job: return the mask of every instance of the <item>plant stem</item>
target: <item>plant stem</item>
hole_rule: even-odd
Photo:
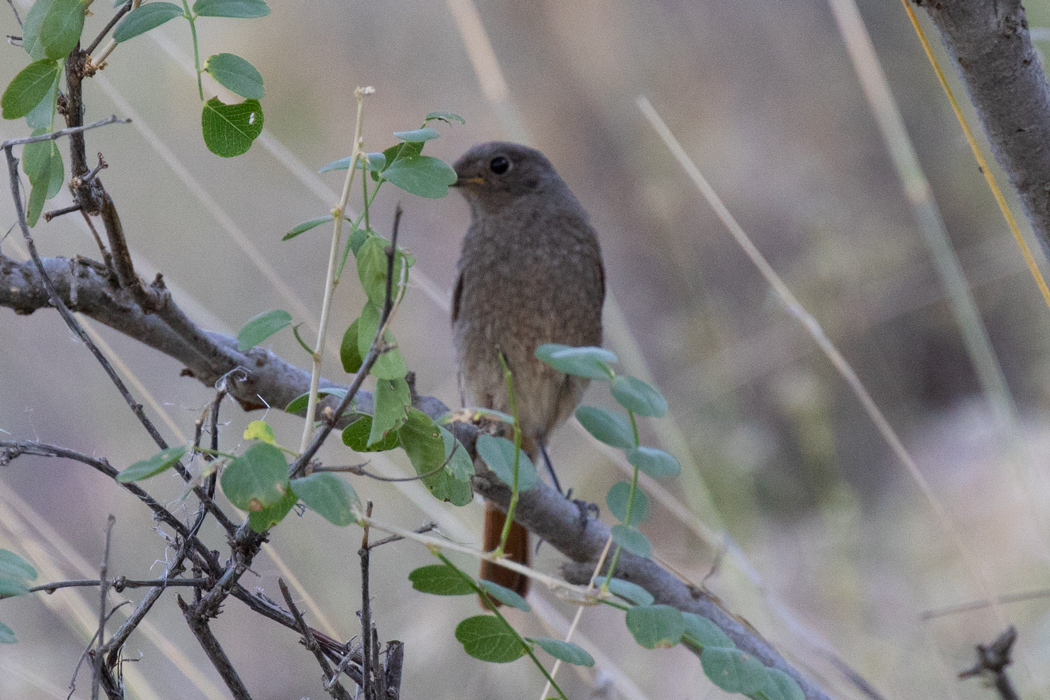
[[[623,525],[630,526],[631,522],[634,501],[638,488],[639,468],[634,466],[624,521]],[[613,578],[621,551],[622,547],[618,544],[614,553],[601,589],[604,594],[609,591],[609,581]],[[628,413],[632,427],[634,442],[634,447],[638,447],[640,443],[639,434],[635,413],[629,410]]]
[[[512,490],[511,497],[506,514],[504,526],[496,553],[502,556],[513,522],[513,517],[519,497],[519,467],[521,447],[521,436],[513,377],[511,372],[501,351],[499,357],[503,370],[513,417],[514,447]]]
[[[204,98],[201,73],[202,73],[199,56],[199,52],[198,39],[195,24],[196,17],[191,10],[187,0],[182,0],[182,4],[184,9],[184,15],[190,24],[192,39],[195,70],[197,78],[199,97],[201,102],[205,102]]]
[[[350,163],[339,202],[333,212],[334,224],[326,277],[325,288],[317,340],[312,357],[312,374],[305,421],[299,452],[304,452],[308,446],[314,429],[315,413],[318,400],[318,390],[328,323],[334,291],[338,281],[336,271],[344,213],[349,197],[351,188],[356,171],[356,165],[361,153],[363,113],[363,99],[368,90],[360,87],[354,91],[358,104],[355,131]]]

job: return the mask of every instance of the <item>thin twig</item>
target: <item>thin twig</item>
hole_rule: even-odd
[[[69,206],[43,213],[42,216],[46,222],[50,222],[55,218],[71,213],[82,210],[82,207],[78,202]]]
[[[115,517],[111,513],[107,519],[104,552],[100,570],[100,592],[99,622],[95,638],[96,645],[93,666],[92,700],[98,700],[101,685],[104,663],[102,649],[104,645],[105,626],[108,618],[107,611],[107,596],[109,591],[108,568],[111,544],[112,532],[115,522]]]
[[[90,55],[102,40],[127,13],[131,11],[133,3],[129,1],[124,3],[100,32],[85,50],[86,54]],[[100,57],[99,64],[103,61],[105,57]],[[136,8],[139,3],[135,2]]]
[[[10,139],[0,143],[0,148],[7,150],[14,146],[56,140],[60,138],[115,123],[124,124],[130,123],[131,119],[123,118],[119,118],[115,115],[111,115],[110,117],[87,125],[71,127],[48,133],[35,136]]]
[[[191,630],[215,668],[236,700],[251,700],[251,696],[222,647],[212,632],[208,624],[206,616],[202,614],[196,605],[190,606],[178,595],[177,602]]]
[[[296,606],[289,590],[283,579],[279,577],[278,582],[283,597],[290,611],[295,620],[298,630],[303,637],[304,646],[314,655],[322,669],[325,681],[324,686],[331,696],[337,700],[351,700],[351,696],[344,686],[338,682],[338,674],[333,670],[310,628],[305,622],[301,612]]]
[[[362,630],[362,655],[363,683],[362,687],[364,700],[377,700],[373,675],[375,671],[372,660],[372,653],[373,646],[369,583],[370,578],[369,573],[370,558],[369,541],[369,528],[367,522],[363,526],[362,542],[358,554],[360,559],[362,607],[360,615]],[[368,501],[366,505],[366,517],[371,518],[373,507],[372,501]]]

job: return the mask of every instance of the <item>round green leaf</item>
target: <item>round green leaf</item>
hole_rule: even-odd
[[[660,392],[643,381],[631,376],[617,376],[612,379],[611,386],[611,392],[620,405],[638,415],[648,417],[663,417],[669,408],[666,400]]]
[[[274,445],[276,444],[275,434],[271,426],[264,421],[260,420],[256,420],[249,423],[243,434],[244,440],[259,440]]]
[[[309,394],[305,393],[292,400],[285,409],[285,412],[294,414],[304,412],[308,406]],[[319,401],[322,397],[330,395],[338,397],[341,400],[346,394],[346,390],[339,388],[332,388],[330,389],[320,389],[318,392]],[[357,402],[352,401],[351,407]]]
[[[627,504],[630,493],[630,483],[622,481],[613,485],[607,493],[606,500],[607,505],[614,516],[623,523],[626,519]],[[650,505],[647,495],[638,488],[635,492],[634,503],[631,514],[631,524],[637,524],[647,521],[650,515]]]
[[[805,695],[795,680],[781,670],[772,668],[766,669],[770,687],[764,692],[769,700],[805,700]]]
[[[128,14],[119,24],[113,34],[113,39],[117,42],[123,42],[149,31],[183,14],[182,8],[171,3],[163,2],[152,2],[141,5]]]
[[[442,426],[438,426],[445,446],[445,458],[450,472],[455,479],[468,481],[475,472],[473,462],[465,447],[455,438],[453,434]]]
[[[626,449],[634,447],[635,443],[633,431],[627,418],[618,413],[614,414],[600,408],[586,405],[577,408],[575,414],[578,420],[589,433],[600,441],[611,446]]]
[[[398,158],[382,172],[382,176],[396,186],[418,196],[434,199],[444,197],[448,191],[448,187],[456,182],[457,176],[455,172],[448,164],[434,157],[418,155],[412,155]]]
[[[40,27],[39,38],[44,48],[44,53],[47,58],[62,59],[70,53],[80,39],[85,20],[86,12],[84,3],[80,0],[52,0],[44,16]]]
[[[57,101],[58,82],[57,78],[43,99],[25,117],[27,125],[33,130],[42,129],[49,131],[56,113]]]
[[[0,576],[0,597],[14,597],[24,595],[28,593],[28,588],[22,580],[4,576]]]
[[[476,444],[477,452],[492,471],[496,473],[498,478],[509,486],[513,485],[514,474],[513,470],[514,462],[514,443],[507,439],[484,434],[478,437]],[[536,470],[528,456],[523,450],[519,450],[518,477],[518,491],[526,491],[534,487],[537,480]]]
[[[305,504],[330,522],[341,527],[355,523],[354,508],[360,509],[360,501],[354,489],[343,479],[331,473],[319,472],[291,481],[291,488]]]
[[[369,446],[368,441],[372,426],[372,416],[364,415],[348,425],[342,432],[342,442],[356,452],[378,452],[391,450],[401,446],[397,431],[392,431],[376,443]]]
[[[457,122],[461,124],[467,124],[464,118],[457,114],[449,112],[431,112],[425,118],[425,122],[429,123],[430,121],[439,120],[451,125],[453,121]]]
[[[236,18],[257,18],[266,16],[270,14],[270,9],[264,0],[198,0],[193,6],[193,12],[198,16],[206,16]]]
[[[408,417],[408,412],[411,405],[411,395],[407,382],[403,379],[382,379],[376,382],[376,388],[373,394],[374,408],[371,430],[368,439],[370,444],[375,444],[382,440],[390,431],[395,430],[404,424]]]
[[[120,473],[117,477],[117,482],[126,483],[146,479],[162,472],[171,467],[183,457],[187,449],[185,445],[170,447],[145,460],[138,461]]]
[[[506,663],[516,660],[527,653],[526,648],[521,639],[505,622],[491,615],[480,615],[461,620],[455,631],[456,639],[462,643],[467,654],[481,660],[497,663]]]
[[[606,381],[613,377],[613,373],[608,363],[617,361],[616,355],[609,351],[599,347],[576,347],[558,344],[543,344],[536,349],[535,354],[537,358],[558,370],[568,374]]]
[[[466,595],[474,593],[474,589],[464,576],[445,564],[436,564],[417,568],[408,574],[414,590],[437,595],[450,596]]]
[[[262,133],[264,118],[260,103],[254,99],[248,99],[241,103],[228,105],[214,96],[204,104],[202,111],[202,132],[205,143],[211,152],[222,157],[233,157],[247,152],[253,141]]]
[[[530,612],[531,608],[523,597],[514,591],[503,586],[487,580],[479,580],[478,583],[487,593],[500,602],[504,604],[521,610],[525,612]]]
[[[298,224],[282,237],[281,241],[289,240],[307,231],[324,224],[333,221],[332,216],[318,216]]]
[[[641,446],[628,449],[626,455],[629,463],[650,476],[656,478],[664,478],[676,476],[681,472],[680,462],[672,455],[656,448]]]
[[[737,645],[715,623],[708,619],[694,613],[683,612],[682,616],[685,623],[685,633],[689,640],[704,649],[713,648],[722,648],[735,649]]]
[[[527,640],[536,644],[553,657],[569,664],[587,667],[592,667],[595,663],[593,657],[581,647],[573,643],[544,637],[528,637]]]
[[[5,119],[17,119],[28,115],[48,94],[61,72],[61,63],[51,59],[44,59],[29,64],[18,73],[5,90],[0,100],[0,112]]]
[[[0,644],[13,644],[17,642],[17,640],[12,629],[0,622]]]
[[[271,310],[257,315],[248,321],[238,333],[238,350],[243,352],[257,345],[283,328],[292,325],[292,316],[284,310]]]
[[[355,373],[359,371],[363,363],[363,359],[359,351],[358,345],[359,329],[359,319],[356,319],[348,328],[343,336],[340,347],[340,359],[344,370],[348,373]]]
[[[650,558],[652,549],[651,543],[647,537],[637,529],[621,524],[616,524],[610,528],[614,541],[624,549],[631,553],[644,558]]]
[[[620,579],[613,578],[609,582],[609,590],[614,594],[636,605],[643,606],[648,606],[653,604],[655,600],[652,594],[637,584]],[[595,578],[595,584],[599,586],[603,585],[606,577],[600,576]]]
[[[279,501],[271,505],[265,506],[258,510],[248,511],[249,525],[254,532],[262,533],[279,523],[296,504],[298,500],[297,495],[289,488],[284,497]]]
[[[242,97],[256,99],[262,99],[264,95],[263,79],[260,73],[250,62],[239,56],[228,53],[221,53],[209,57],[204,68],[210,74],[224,87]]]
[[[727,692],[751,695],[765,687],[769,681],[766,667],[756,658],[737,649],[719,648],[704,649],[701,655],[701,662],[704,672],[713,683]]]
[[[283,454],[279,449],[266,443],[258,442],[253,444],[239,457],[231,461],[222,474],[221,483],[223,491],[229,501],[239,508],[251,512],[261,511],[265,508],[283,502],[289,492],[288,467]]]
[[[64,180],[64,167],[58,145],[53,141],[49,141],[26,144],[23,153],[22,163],[24,171],[34,187],[42,186],[46,193],[46,198],[51,198],[58,193]],[[48,133],[48,129],[41,128],[34,131],[34,136]]]
[[[15,553],[5,549],[0,549],[0,575],[3,575],[18,579],[29,580],[35,580],[37,577],[37,573],[33,566]]]
[[[457,479],[446,463],[446,444],[440,427],[428,416],[420,410],[411,408],[405,423],[398,431],[400,441],[418,474],[423,475],[423,483],[437,499],[449,501],[455,505],[464,505],[472,500],[473,495],[468,478]]]
[[[638,644],[649,649],[674,647],[679,642],[684,631],[684,623],[681,612],[672,606],[662,605],[638,606],[630,608],[626,614],[626,625]]]
[[[403,141],[410,142],[422,142],[440,137],[440,133],[432,128],[423,127],[419,129],[407,131],[395,132],[392,134]]]

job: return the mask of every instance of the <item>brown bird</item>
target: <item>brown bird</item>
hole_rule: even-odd
[[[542,453],[555,487],[561,490],[545,449],[549,435],[574,412],[590,380],[558,372],[535,357],[535,349],[546,342],[577,346],[598,346],[602,340],[601,316],[605,293],[603,266],[599,243],[586,213],[547,158],[535,149],[505,141],[475,145],[455,163],[456,185],[471,207],[471,222],[462,245],[452,309],[452,328],[464,401],[476,406],[512,413],[500,353],[512,372],[523,448],[535,464]],[[528,585],[527,577],[489,562],[483,562],[481,576],[525,595]],[[486,552],[498,546],[505,519],[502,510],[486,502],[483,542]],[[530,550],[527,530],[514,523],[505,549],[509,559],[528,565]]]

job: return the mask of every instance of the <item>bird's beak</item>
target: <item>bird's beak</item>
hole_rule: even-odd
[[[456,182],[451,186],[456,187],[465,187],[469,185],[479,185],[484,183],[483,178],[479,176],[473,177],[469,177],[459,176]]]

